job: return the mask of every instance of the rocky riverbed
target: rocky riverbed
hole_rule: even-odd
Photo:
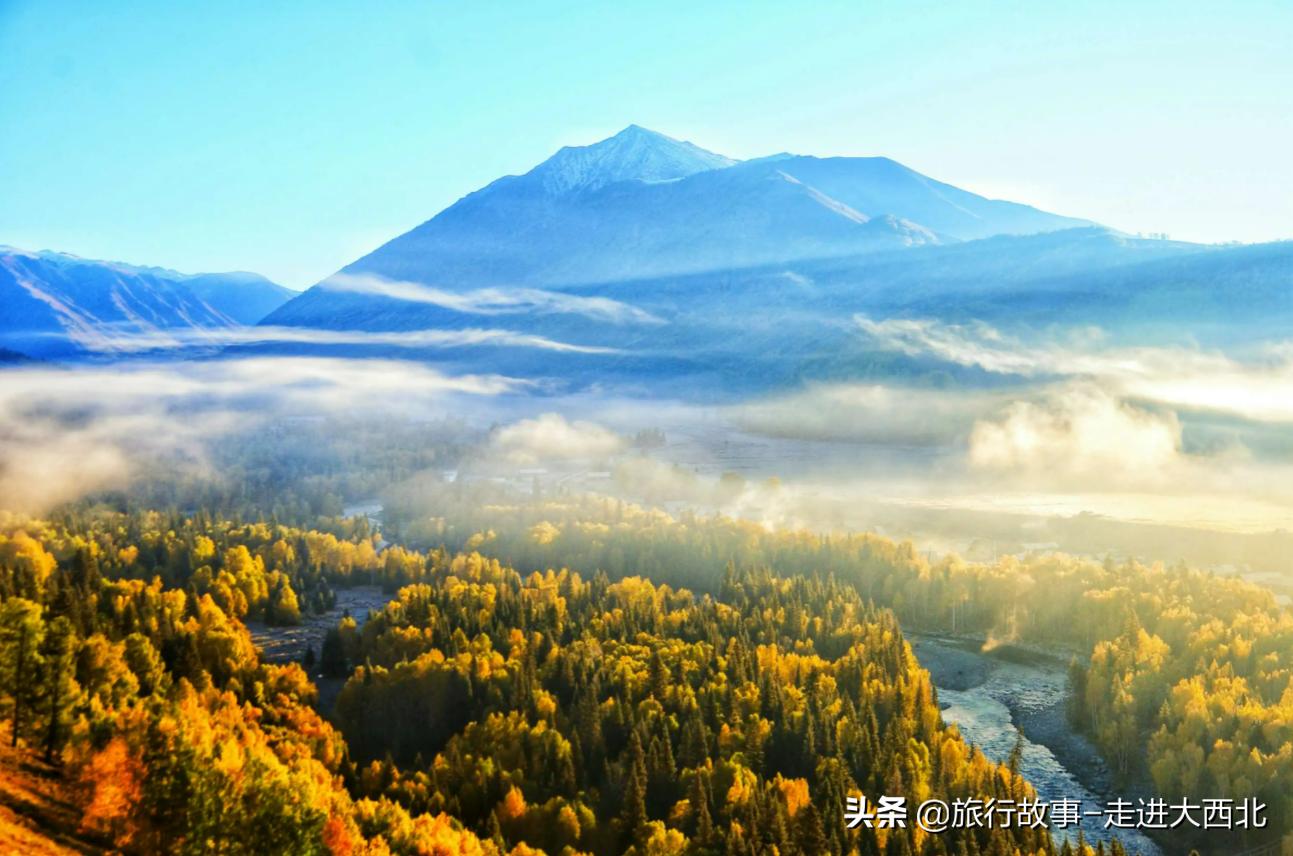
[[[328,630],[336,626],[344,615],[349,614],[361,625],[370,611],[382,608],[393,596],[384,593],[378,585],[334,589],[336,602],[333,608],[324,614],[304,614],[300,624],[288,626],[272,626],[259,621],[247,621],[247,627],[264,660],[271,662],[301,662],[307,649],[313,649],[316,657],[320,654],[323,640]]]
[[[1115,789],[1112,775],[1093,745],[1069,726],[1065,710],[1068,693],[1067,669],[1063,661],[1023,649],[1005,648],[986,654],[977,641],[907,634],[921,664],[932,674],[945,720],[957,725],[964,737],[995,761],[1005,762],[1022,734],[1021,773],[1033,784],[1042,800],[1081,799],[1084,809],[1099,809],[1115,798],[1135,800],[1138,795]],[[1130,853],[1142,856],[1164,856],[1160,846],[1136,830],[1117,830],[1117,836]],[[1081,828],[1088,842],[1108,841],[1114,836],[1097,816],[1085,820]],[[1076,840],[1077,829],[1055,830],[1056,838]]]
[[[307,649],[313,649],[317,659],[321,652],[323,640],[328,630],[336,625],[348,613],[362,626],[370,611],[382,608],[393,597],[383,592],[380,586],[354,586],[356,587],[335,589],[336,605],[323,615],[305,615],[301,624],[290,626],[272,626],[256,621],[247,622],[248,629],[263,658],[270,662],[301,662]],[[316,671],[311,676],[319,690],[317,706],[319,711],[326,715],[332,711],[336,698],[345,682],[343,678],[328,677]]]

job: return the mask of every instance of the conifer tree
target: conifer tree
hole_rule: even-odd
[[[39,696],[42,665],[41,650],[46,630],[40,604],[21,598],[16,597],[6,600],[0,610],[0,691],[8,695],[10,705],[11,745],[15,746],[25,731]]]
[[[625,783],[622,814],[626,830],[630,837],[636,837],[645,826],[648,820],[646,804],[647,780],[647,771],[644,752],[637,730],[633,729],[629,738],[628,763],[625,772]]]
[[[823,828],[820,815],[811,801],[800,809],[795,819],[796,829],[796,842],[803,855],[829,853],[829,843]]]
[[[50,623],[41,648],[41,655],[46,673],[43,704],[45,720],[44,753],[46,762],[52,762],[56,750],[61,744],[64,722],[67,718],[75,687],[72,675],[72,664],[75,642],[71,623],[64,616],[58,616]]]

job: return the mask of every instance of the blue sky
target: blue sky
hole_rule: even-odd
[[[1122,228],[1202,241],[1293,239],[1293,4],[1286,2],[1191,3],[714,3],[399,3],[97,3],[0,1],[0,243],[195,270],[254,269],[293,287],[307,286],[499,175],[524,171],[561,145],[591,142],[634,122],[739,158],[777,152],[890,156],[941,180]]]

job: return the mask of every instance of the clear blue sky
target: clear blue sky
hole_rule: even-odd
[[[661,2],[545,3],[157,3],[0,0],[0,243],[195,270],[254,269],[293,287],[306,286],[501,174],[524,171],[563,144],[591,142],[635,122],[739,158],[785,150],[811,154],[885,154],[944,181],[1135,231],[1162,231],[1182,239],[1258,241],[1293,237],[1293,2],[891,2],[694,4]]]

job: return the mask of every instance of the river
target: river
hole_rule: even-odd
[[[1034,786],[1041,800],[1081,799],[1084,810],[1099,810],[1110,800],[1121,797],[1135,802],[1136,795],[1117,792],[1112,786],[1112,776],[1093,745],[1069,726],[1064,712],[1068,695],[1067,668],[1058,661],[1040,656],[1000,657],[980,652],[978,643],[908,633],[908,637],[921,664],[932,673],[945,721],[956,724],[964,737],[996,762],[1005,762],[1022,734],[1021,774]],[[1104,830],[1101,817],[1084,818],[1081,829],[1090,844],[1117,837],[1131,855],[1164,856],[1161,847],[1137,830]],[[1057,841],[1077,839],[1077,829],[1053,830]]]

